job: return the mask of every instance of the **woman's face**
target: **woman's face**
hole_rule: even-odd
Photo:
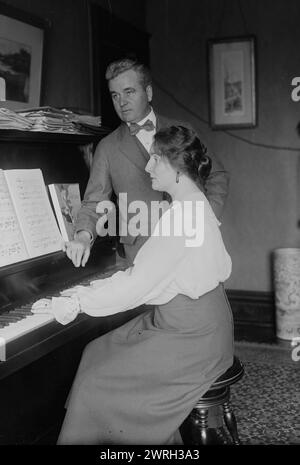
[[[173,187],[175,182],[176,176],[176,172],[174,168],[170,164],[167,158],[161,156],[155,153],[155,147],[152,146],[150,150],[150,158],[144,170],[149,173],[152,181],[152,188],[155,190],[168,192],[172,191],[172,185]]]

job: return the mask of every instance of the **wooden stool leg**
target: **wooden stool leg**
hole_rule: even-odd
[[[207,409],[201,408],[203,409],[197,409],[197,418],[195,422],[198,430],[200,429],[200,436],[199,445],[207,445],[208,443],[208,409]]]
[[[240,445],[241,443],[238,435],[237,424],[235,416],[230,405],[229,400],[228,402],[224,402],[223,406],[225,423],[229,431],[232,438],[234,444],[236,445]]]

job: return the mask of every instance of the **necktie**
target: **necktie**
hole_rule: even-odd
[[[147,131],[151,131],[155,129],[154,125],[152,121],[148,119],[143,125],[140,125],[136,123],[131,123],[129,127],[130,133],[132,135],[136,135],[140,130],[144,129]]]

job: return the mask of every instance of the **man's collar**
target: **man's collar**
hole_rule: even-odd
[[[137,123],[138,125],[142,125],[148,120],[152,121],[156,129],[156,116],[154,112],[152,106],[151,109],[148,115]],[[129,126],[131,124],[127,122],[126,124]]]

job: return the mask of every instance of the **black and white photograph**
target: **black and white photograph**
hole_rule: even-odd
[[[201,461],[204,453],[234,453],[300,445],[300,131],[299,0],[0,0],[0,446],[10,446],[11,458],[49,460],[84,458],[84,462]]]

